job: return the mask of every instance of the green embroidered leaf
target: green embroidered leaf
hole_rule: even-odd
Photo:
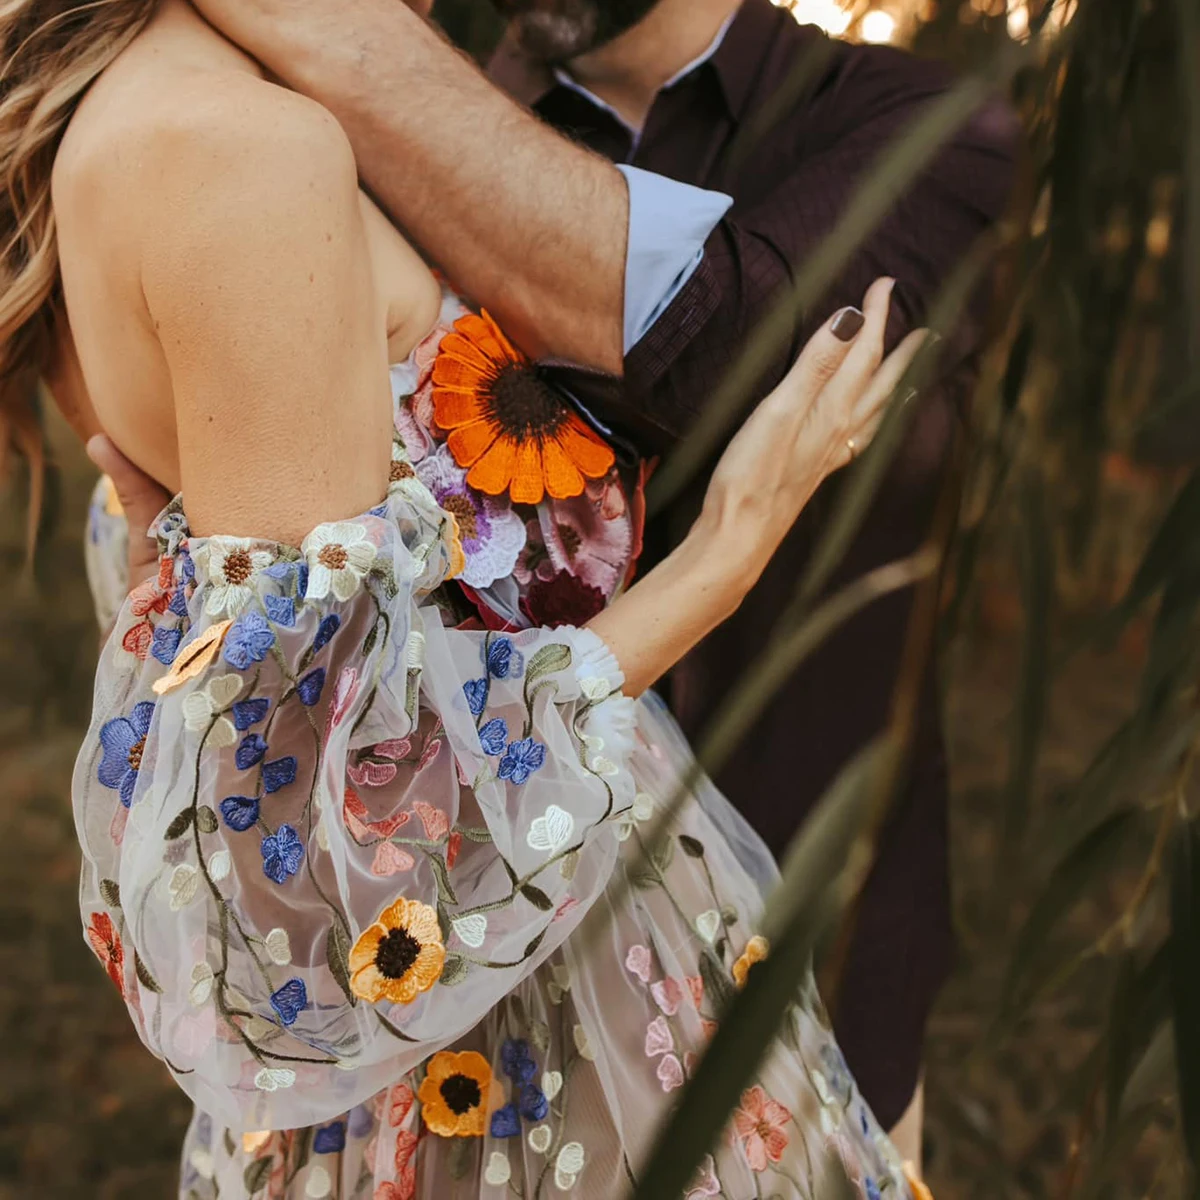
[[[525,685],[527,694],[532,685],[540,678],[569,668],[573,659],[569,646],[559,643],[544,646],[535,653],[526,666],[526,680]]]
[[[134,961],[136,976],[144,988],[157,994],[162,994],[163,990],[145,965],[139,954],[135,951]]]
[[[469,973],[469,964],[462,956],[450,953],[446,956],[442,973],[438,983],[444,986],[454,986],[464,981]]]
[[[668,838],[664,838],[655,846],[651,848],[649,856],[651,861],[658,869],[660,873],[665,873],[673,861],[674,853],[674,842]]]
[[[730,926],[738,924],[740,918],[737,908],[731,905],[726,905],[721,910],[721,918],[724,924]]]
[[[99,889],[102,897],[106,904],[113,908],[119,909],[121,906],[119,886],[115,881],[108,879],[102,879],[99,885]]]
[[[651,869],[644,869],[631,874],[630,881],[634,888],[640,890],[648,890],[660,886],[662,881],[659,875]]]
[[[529,1022],[528,1031],[530,1040],[540,1053],[545,1053],[550,1044],[550,1029],[547,1023],[536,1019]]]
[[[699,970],[706,993],[711,997],[719,1013],[734,996],[734,987],[732,981],[728,978],[722,965],[711,952],[706,950],[700,955]]]
[[[553,902],[545,892],[533,885],[527,883],[520,888],[521,895],[538,909],[542,911],[551,911],[554,907]]]
[[[456,1181],[464,1179],[470,1170],[473,1162],[475,1148],[474,1139],[460,1137],[452,1139],[452,1145],[450,1151],[448,1168],[451,1178]]]
[[[501,854],[500,859],[509,879],[511,885],[515,888],[518,886],[518,876],[513,868],[505,858]]]
[[[439,928],[441,939],[444,945],[448,941],[451,935],[451,926],[448,914],[440,902],[437,908],[437,913]]]
[[[236,1151],[236,1147],[230,1131],[226,1128],[223,1138],[223,1144],[227,1155],[232,1157]]]
[[[291,1170],[293,1175],[298,1174],[307,1164],[311,1156],[312,1150],[313,1131],[312,1127],[307,1127],[298,1134],[298,1147]]]
[[[339,986],[352,1006],[357,1005],[357,998],[351,989],[348,959],[350,948],[349,934],[341,920],[335,920],[328,931],[326,942],[326,955],[329,968]]]
[[[262,1189],[266,1184],[269,1177],[273,1161],[271,1157],[265,1157],[252,1162],[244,1171],[243,1182],[247,1195],[253,1195]]]
[[[470,827],[456,826],[454,831],[460,833],[462,837],[470,841],[478,843],[489,843],[493,841],[490,831],[486,828],[474,828]]]
[[[206,805],[198,807],[196,818],[197,826],[202,833],[215,833],[218,828],[217,816],[212,808]]]
[[[378,631],[379,625],[377,621],[368,633],[363,643],[362,650],[363,657],[370,655],[375,646],[378,639]]]
[[[194,811],[190,805],[179,813],[171,822],[164,835],[164,840],[174,840],[180,838],[191,828],[194,817]]]
[[[546,930],[543,930],[532,939],[525,949],[522,959],[526,959],[533,955],[538,949],[546,934]]]
[[[436,880],[439,900],[443,903],[454,905],[459,903],[450,882],[448,870],[444,859],[440,854],[428,853],[427,857],[433,868]]]
[[[690,835],[679,834],[679,842],[683,850],[689,857],[698,858],[703,858],[705,853],[704,845],[698,840]]]

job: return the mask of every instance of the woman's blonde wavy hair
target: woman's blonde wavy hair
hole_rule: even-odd
[[[65,128],[86,90],[147,24],[159,0],[0,0],[0,241],[0,451],[6,456],[15,447],[29,460],[31,469],[30,528],[36,529],[42,498],[43,448],[36,398],[38,384],[54,367],[60,325],[64,317],[51,189],[52,166]]]

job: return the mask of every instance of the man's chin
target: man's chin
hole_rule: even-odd
[[[594,48],[596,37],[596,21],[594,11],[569,12],[536,10],[522,12],[512,19],[522,51],[531,58],[549,65],[560,65]]]

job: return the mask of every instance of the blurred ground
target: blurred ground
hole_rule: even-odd
[[[40,548],[38,594],[19,586],[23,539],[11,499],[0,519],[0,561],[7,583],[0,592],[0,680],[0,887],[0,1200],[165,1200],[173,1195],[177,1150],[189,1112],[182,1095],[137,1040],[113,988],[82,943],[76,899],[77,853],[68,800],[71,766],[88,712],[96,640],[82,568],[80,540],[92,472],[56,425],[51,434],[63,470],[57,523]],[[930,1175],[938,1199],[1058,1195],[1074,1126],[1053,1109],[1101,1018],[1105,990],[1097,985],[1073,989],[1071,1002],[1047,1005],[999,1054],[974,1059],[991,1019],[1008,941],[1021,913],[997,909],[995,851],[1007,747],[1005,724],[1014,682],[1016,632],[1000,612],[975,631],[952,664],[948,707],[955,783],[954,852],[963,953],[958,972],[939,1006],[930,1039],[928,1148]],[[1075,772],[1125,708],[1136,669],[1136,646],[1126,645],[1107,658],[1080,658],[1053,699],[1045,760],[1051,775]],[[1112,920],[1132,879],[1119,879],[1111,895],[1095,897],[1076,914],[1074,934],[1101,930]],[[1152,1134],[1117,1195],[1145,1195],[1164,1156],[1161,1137]],[[1131,863],[1145,847],[1130,847]]]

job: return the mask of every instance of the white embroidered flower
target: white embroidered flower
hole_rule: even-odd
[[[202,1148],[196,1147],[190,1152],[188,1162],[200,1177],[206,1180],[211,1180],[215,1173],[215,1165],[211,1154]]]
[[[230,875],[231,865],[231,856],[229,850],[221,850],[214,853],[208,861],[209,875],[214,882],[220,882]]]
[[[323,852],[329,852],[330,848],[330,844],[328,832],[324,819],[321,819],[317,825],[316,834],[316,838],[318,846]]]
[[[623,812],[618,819],[617,828],[617,837],[620,842],[628,839],[636,826],[650,819],[654,812],[654,802],[651,796],[644,792],[638,793],[631,808]]]
[[[173,871],[168,884],[170,899],[169,904],[171,911],[179,911],[188,905],[196,897],[201,874],[195,867],[188,864],[178,864]]]
[[[322,1165],[313,1165],[310,1169],[307,1181],[305,1185],[305,1195],[313,1200],[322,1200],[332,1192],[332,1180],[327,1170]]]
[[[409,634],[406,643],[406,662],[408,671],[421,671],[425,663],[426,640],[424,634],[416,629],[412,629]]]
[[[320,600],[333,596],[344,603],[355,595],[376,559],[377,547],[369,540],[367,528],[351,521],[321,524],[305,538],[301,548],[310,567],[305,599]]]
[[[559,1005],[571,987],[571,979],[569,969],[563,964],[554,964],[551,969],[551,980],[548,985],[548,994],[552,1004]]]
[[[573,1038],[577,1051],[584,1060],[593,1061],[596,1055],[590,1044],[587,1032],[580,1023],[573,1026]]]
[[[570,843],[575,827],[574,819],[571,814],[560,807],[552,804],[546,810],[544,814],[531,822],[526,841],[532,849],[545,852],[551,855],[566,847]]]
[[[268,955],[274,964],[282,966],[290,964],[292,957],[288,932],[280,927],[275,927],[267,935],[264,942]]]
[[[710,909],[700,914],[696,919],[696,928],[701,937],[709,943],[713,943],[721,926],[720,912],[715,909]]]
[[[569,1142],[562,1147],[555,1161],[555,1185],[561,1191],[569,1191],[574,1185],[585,1164],[585,1150],[580,1142]]]
[[[181,704],[185,726],[190,731],[203,734],[207,731],[206,748],[220,749],[234,745],[238,739],[233,723],[226,716],[221,716],[214,722],[214,717],[224,712],[240,693],[244,685],[243,679],[235,674],[229,673],[211,680],[205,688],[189,693]]]
[[[550,1147],[552,1140],[552,1132],[549,1126],[545,1124],[541,1124],[532,1129],[528,1136],[528,1144],[533,1151],[540,1155],[544,1155]]]
[[[464,944],[473,949],[479,949],[483,944],[487,935],[488,924],[486,916],[482,914],[472,914],[452,920],[452,927],[459,938]]]
[[[416,474],[408,454],[403,446],[393,440],[392,455],[392,462],[389,479],[389,494],[398,493],[413,503],[425,507],[430,507],[436,504],[426,485]]]
[[[553,1101],[561,1090],[563,1083],[563,1074],[558,1071],[548,1071],[543,1073],[541,1081],[541,1088],[548,1101]]]
[[[606,698],[614,689],[608,678],[604,676],[590,676],[580,680],[581,691],[587,699],[598,702]]]
[[[211,995],[214,981],[214,974],[210,965],[206,962],[199,962],[194,965],[191,974],[191,986],[189,990],[189,1001],[193,1006],[200,1007],[204,1005]]]
[[[254,597],[253,579],[256,574],[272,564],[274,557],[270,552],[252,549],[252,542],[247,539],[214,536],[196,550],[195,557],[197,565],[208,576],[209,586],[204,610],[213,617],[238,616]]]
[[[293,1070],[285,1068],[264,1068],[258,1071],[254,1080],[255,1086],[260,1090],[271,1092],[292,1087],[296,1081],[296,1075]]]
[[[485,1173],[485,1180],[489,1185],[498,1187],[506,1185],[511,1177],[511,1165],[509,1159],[504,1153],[497,1151],[492,1151]]]

